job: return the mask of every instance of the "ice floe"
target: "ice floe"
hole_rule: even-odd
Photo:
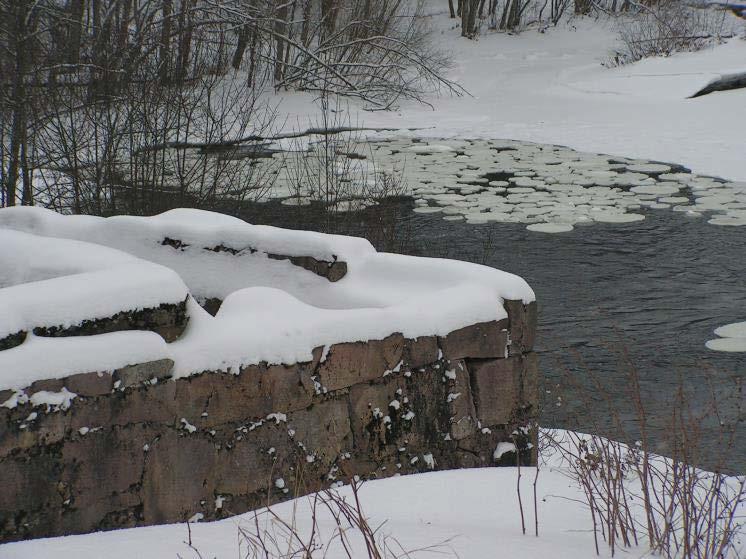
[[[707,213],[709,224],[723,226],[746,226],[746,184],[695,175],[676,165],[575,151],[566,147],[505,140],[473,140],[419,139],[382,137],[373,139],[369,147],[377,168],[397,167],[406,169],[405,180],[409,193],[416,198],[414,211],[421,214],[438,213],[447,221],[464,221],[470,224],[503,223],[523,223],[533,232],[568,232],[576,224],[600,223],[618,225],[633,223],[646,219],[641,210],[683,212],[684,216],[697,217]]]
[[[739,322],[725,325],[715,329],[714,332],[719,337],[708,341],[705,344],[707,348],[715,351],[730,352],[746,352],[746,322]]]

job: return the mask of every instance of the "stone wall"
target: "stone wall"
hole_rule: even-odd
[[[496,461],[493,455],[498,442],[517,442],[523,464],[535,462],[534,432],[530,427],[537,413],[538,383],[533,341],[536,328],[536,305],[506,300],[507,320],[477,324],[441,336],[407,339],[396,333],[384,339],[315,348],[313,361],[291,365],[251,365],[236,375],[212,371],[179,380],[170,379],[170,360],[127,367],[112,374],[91,373],[35,383],[25,393],[66,390],[77,395],[68,405],[32,407],[30,403],[0,410],[0,541],[86,532],[125,527],[185,521],[200,513],[204,519],[220,518],[326,487],[355,475],[374,478],[425,471],[516,463],[516,453],[506,453]],[[0,394],[0,403],[11,394]]]
[[[108,333],[117,331],[138,330],[145,330],[158,333],[167,342],[175,341],[183,332],[186,327],[188,319],[186,308],[186,300],[176,304],[163,303],[157,307],[124,311],[105,318],[86,320],[76,326],[36,326],[31,329],[34,335],[45,337],[67,337]],[[23,343],[27,335],[27,331],[19,331],[0,339],[0,351],[13,348]]]

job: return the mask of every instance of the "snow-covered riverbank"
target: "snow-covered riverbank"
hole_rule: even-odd
[[[448,75],[471,93],[473,97],[429,97],[432,108],[409,101],[393,112],[359,112],[354,104],[349,107],[355,120],[367,126],[426,129],[409,132],[416,136],[521,140],[565,145],[581,151],[680,163],[696,172],[736,180],[746,180],[744,123],[746,119],[746,89],[718,93],[695,99],[687,98],[716,76],[746,70],[746,40],[735,38],[722,45],[696,53],[682,53],[666,58],[655,58],[616,68],[603,67],[619,44],[611,24],[589,19],[577,19],[542,33],[531,29],[517,36],[487,32],[474,42],[460,37],[458,29],[453,29],[453,21],[441,14],[432,18],[438,45],[452,55],[454,64]],[[313,95],[293,93],[284,95],[279,108],[285,122],[305,126],[308,115],[314,115]]]

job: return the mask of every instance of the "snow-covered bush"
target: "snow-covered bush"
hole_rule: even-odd
[[[733,28],[726,11],[709,9],[706,7],[696,8],[687,3],[676,0],[660,0],[656,2],[639,3],[632,1],[627,3],[629,8],[617,16],[618,33],[624,47],[611,58],[611,65],[619,65],[634,62],[651,56],[668,56],[676,52],[699,50],[720,41],[725,37],[732,36]]]

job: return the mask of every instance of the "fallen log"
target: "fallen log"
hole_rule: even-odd
[[[271,136],[252,135],[230,140],[214,142],[198,142],[176,141],[160,143],[140,148],[134,153],[139,153],[169,149],[198,149],[210,151],[224,150],[250,142],[262,142],[266,144],[283,139],[291,139],[314,135],[331,135],[349,132],[371,131],[378,132],[407,130],[412,131],[423,130],[423,128],[364,127],[340,126],[338,127],[311,127],[302,131],[283,133]]]
[[[746,88],[746,72],[741,73],[725,75],[710,82],[704,87],[689,97],[690,98],[700,97],[717,91],[724,91],[742,88]]]
[[[688,3],[688,7],[703,9],[712,8],[714,9],[731,11],[735,16],[746,19],[746,3],[722,2],[713,1],[711,2],[701,2],[692,2]]]

